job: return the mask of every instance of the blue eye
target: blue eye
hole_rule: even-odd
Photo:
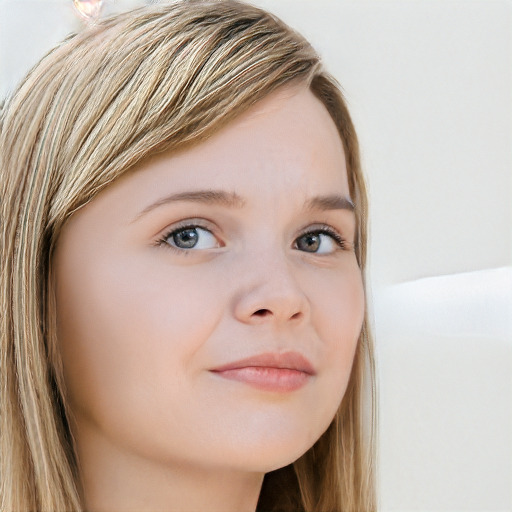
[[[295,247],[299,250],[306,252],[318,254],[332,254],[338,250],[346,248],[346,242],[340,235],[331,229],[323,228],[323,229],[311,231],[305,233],[296,239],[295,243]]]
[[[218,248],[222,246],[214,234],[208,229],[195,224],[189,224],[176,227],[169,231],[157,242],[159,246],[164,246],[178,252],[188,252],[192,250],[201,250]],[[313,229],[305,232],[295,240],[293,247],[301,251],[316,254],[332,254],[339,250],[347,250],[349,246],[344,238],[341,237],[338,232],[328,226],[322,226],[321,228]]]
[[[213,234],[208,230],[196,225],[192,225],[188,226],[184,226],[173,230],[165,235],[159,242],[161,244],[166,244],[172,248],[183,250],[188,250],[209,249],[219,247],[219,243]]]

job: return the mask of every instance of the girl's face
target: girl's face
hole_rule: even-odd
[[[72,216],[61,233],[53,259],[60,349],[77,440],[95,438],[100,446],[160,464],[184,464],[265,472],[290,464],[310,448],[330,424],[345,392],[362,323],[364,306],[362,280],[354,252],[355,218],[351,206],[343,146],[329,113],[307,88],[282,88],[200,145],[191,149],[149,157]]]

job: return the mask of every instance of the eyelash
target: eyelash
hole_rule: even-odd
[[[193,251],[176,247],[168,243],[167,240],[175,233],[182,230],[197,228],[203,229],[213,234],[212,230],[196,221],[192,223],[187,222],[173,226],[169,231],[166,231],[164,235],[156,241],[156,245],[170,249],[176,253],[187,255]],[[350,250],[350,245],[346,239],[341,236],[336,230],[329,226],[324,224],[322,224],[312,229],[307,229],[303,231],[295,238],[294,243],[300,238],[306,235],[313,234],[324,234],[331,237],[339,248],[339,250]]]
[[[172,250],[172,251],[181,255],[189,255],[189,253],[193,252],[192,250],[182,249],[174,246],[166,241],[176,232],[188,229],[199,228],[206,230],[213,234],[212,230],[198,221],[191,222],[186,220],[183,224],[179,224],[174,226],[169,230],[164,233],[164,235],[156,241],[156,245]]]
[[[309,234],[324,234],[330,236],[336,243],[341,250],[348,250],[348,244],[347,240],[340,235],[336,230],[331,227],[327,225],[321,224],[318,228],[308,229],[302,232],[295,240]]]

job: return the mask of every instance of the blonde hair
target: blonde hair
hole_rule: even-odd
[[[7,101],[0,116],[1,239],[0,314],[0,503],[2,511],[82,511],[77,463],[67,419],[65,393],[55,338],[55,315],[50,273],[52,253],[62,227],[70,216],[140,160],[153,153],[200,143],[255,103],[285,84],[304,83],[324,103],[338,129],[345,148],[351,195],[355,202],[358,229],[356,253],[363,277],[366,257],[367,202],[356,133],[336,81],[321,68],[320,59],[307,41],[275,17],[255,7],[235,1],[187,0],[140,9],[104,20],[63,42],[37,64]],[[313,447],[296,462],[265,476],[258,511],[358,512],[375,510],[375,386],[373,348],[365,317],[347,392],[331,425]]]

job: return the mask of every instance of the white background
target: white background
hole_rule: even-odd
[[[364,167],[369,182],[371,209],[370,294],[375,326],[380,382],[380,510],[389,511],[512,511],[512,1],[484,0],[397,0],[393,1],[259,0],[253,2],[270,10],[304,34],[321,53],[326,67],[340,80],[360,137]],[[0,0],[0,97],[5,94],[53,43],[81,27],[70,0]],[[107,11],[123,10],[142,1],[107,1]]]

